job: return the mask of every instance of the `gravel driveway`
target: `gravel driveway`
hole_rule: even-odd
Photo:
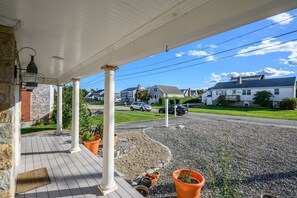
[[[198,171],[204,175],[207,181],[208,180],[205,161],[206,158],[210,166],[215,166],[217,160],[215,156],[218,147],[224,134],[228,134],[230,145],[235,151],[235,161],[242,164],[245,169],[242,189],[243,197],[259,197],[263,192],[274,194],[281,198],[292,198],[297,196],[297,130],[292,128],[286,128],[271,126],[265,126],[256,124],[225,121],[206,121],[198,120],[192,123],[186,123],[184,128],[178,128],[174,127],[149,129],[145,131],[148,136],[162,143],[170,149],[172,153],[172,161],[168,166],[161,170],[161,178],[153,189],[151,195],[156,193],[155,197],[168,197],[175,196],[175,189],[171,178],[171,174],[174,170],[188,167],[194,160]],[[209,192],[207,183],[203,190],[202,197],[210,197],[208,193]],[[235,171],[235,180],[239,173]]]

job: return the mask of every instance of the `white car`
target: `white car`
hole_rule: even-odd
[[[151,106],[146,104],[147,103],[141,102],[133,102],[130,106],[130,110],[132,111],[136,110],[147,111],[151,111],[152,107],[151,109]]]

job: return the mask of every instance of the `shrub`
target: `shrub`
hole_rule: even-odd
[[[72,86],[65,86],[64,88],[63,86],[62,105],[62,114],[63,128],[68,128],[70,125],[72,121]],[[83,96],[83,93],[80,89],[79,102],[79,116],[80,128],[89,128],[89,112],[87,108],[87,104]],[[52,114],[52,119],[56,124],[57,122],[57,101],[55,96],[54,107]]]
[[[224,99],[224,101],[223,99],[220,103],[221,106],[229,106],[230,101],[229,103],[229,101]]]
[[[192,103],[200,103],[201,102],[201,98],[192,98],[194,99],[187,100],[183,102],[183,104]]]
[[[295,98],[286,98],[282,100],[279,105],[280,109],[288,110],[292,110],[296,109],[297,105],[297,99]]]
[[[263,107],[267,107],[272,106],[272,99],[271,99],[273,96],[271,92],[263,90],[265,91],[259,91],[255,93],[257,94],[254,94],[254,96],[253,100],[255,104],[258,104]]]

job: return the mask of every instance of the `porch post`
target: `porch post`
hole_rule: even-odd
[[[79,146],[79,80],[81,79],[74,78],[73,80],[72,78],[73,84],[72,103],[72,134],[71,147],[70,152],[72,153],[77,152],[81,150]]]
[[[63,133],[62,130],[62,85],[58,85],[57,101],[57,134],[60,135]]]
[[[118,188],[114,180],[114,72],[119,67],[115,66],[106,65],[101,68],[105,71],[105,75],[104,98],[104,119],[103,148],[103,166],[102,181],[100,185],[99,184],[99,189],[104,195],[117,189]]]

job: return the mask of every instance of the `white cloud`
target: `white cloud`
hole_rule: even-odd
[[[265,74],[265,77],[275,77],[292,74],[295,72],[286,70],[271,68],[267,67],[267,68],[253,72],[235,72],[223,73],[219,74],[211,73],[211,75],[207,83],[214,84],[219,82],[228,81],[229,81],[232,76],[236,77],[239,76],[244,76],[261,75]]]
[[[236,56],[247,57],[245,56],[262,55],[278,52],[291,52],[291,53],[288,57],[288,59],[281,59],[281,63],[287,64],[291,66],[297,66],[297,41],[293,41],[281,44],[280,45],[281,42],[273,38],[267,38],[262,41],[259,45],[255,46],[251,46],[246,48],[239,51],[238,51]]]
[[[213,49],[219,47],[216,45],[211,44],[213,45],[207,45],[207,47]]]
[[[266,19],[273,21],[275,23],[279,23],[281,25],[286,25],[290,23],[292,20],[293,22],[293,18],[289,18],[292,17],[289,13],[282,13],[268,18]]]
[[[177,57],[181,57],[185,55],[185,53],[183,52],[178,52],[180,53],[176,53],[175,56]]]
[[[206,58],[207,61],[214,61],[215,59],[216,58],[212,55],[211,55],[205,51],[199,50],[190,50],[187,54],[190,56],[198,56],[202,57],[201,56]]]

